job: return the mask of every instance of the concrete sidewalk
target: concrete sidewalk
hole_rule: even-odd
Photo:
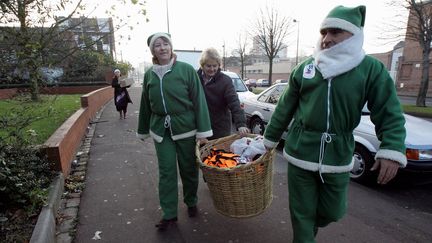
[[[199,189],[199,216],[195,218],[188,218],[186,208],[180,197],[179,204],[178,227],[163,233],[157,232],[154,225],[161,219],[157,190],[158,177],[157,164],[153,143],[151,139],[141,142],[135,136],[141,91],[140,87],[128,89],[134,104],[129,105],[127,119],[121,121],[112,101],[106,106],[96,126],[90,151],[90,156],[87,167],[86,186],[82,194],[79,210],[79,219],[75,242],[94,242],[93,238],[96,232],[100,231],[101,242],[252,242],[286,242],[290,234],[290,229],[287,199],[287,188],[286,183],[281,183],[274,188],[277,196],[273,199],[272,206],[261,215],[248,219],[234,219],[218,214],[214,208],[206,185],[201,179]],[[275,181],[286,181],[284,173],[280,177],[276,176]],[[276,232],[276,234],[262,232]]]
[[[127,119],[121,121],[112,101],[104,108],[95,128],[95,132],[92,140],[86,175],[86,186],[81,196],[81,202],[79,208],[79,218],[75,239],[76,243],[95,242],[93,238],[100,231],[100,242],[146,243],[151,242],[198,242],[266,242],[270,243],[289,242],[293,239],[288,206],[287,167],[285,162],[274,163],[273,192],[274,197],[272,203],[268,209],[260,215],[246,219],[237,219],[224,216],[215,211],[207,186],[201,179],[198,192],[199,200],[199,216],[195,218],[190,218],[180,196],[179,203],[179,210],[177,227],[162,233],[157,231],[154,225],[160,220],[161,216],[159,205],[157,188],[158,178],[157,161],[152,140],[140,141],[135,138],[140,100],[141,88],[130,88],[129,92],[134,103],[130,105]],[[320,231],[317,238],[317,242],[396,242],[392,236],[384,233],[360,220],[354,215],[347,215],[344,219]],[[350,191],[349,198],[355,198],[354,191]],[[385,204],[384,208],[394,207]]]

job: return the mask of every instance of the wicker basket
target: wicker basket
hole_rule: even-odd
[[[271,204],[272,198],[273,164],[273,159],[274,149],[266,153],[256,160],[247,164],[241,165],[231,168],[226,168],[212,167],[202,163],[202,159],[210,154],[211,148],[223,149],[229,151],[232,143],[237,139],[242,138],[237,134],[210,141],[200,148],[197,144],[196,150],[198,163],[208,187],[215,207],[218,212],[226,216],[237,218],[243,218],[255,216],[261,213]],[[252,133],[249,137],[256,137]]]

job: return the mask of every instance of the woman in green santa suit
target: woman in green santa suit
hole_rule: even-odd
[[[178,200],[177,171],[177,163],[183,186],[183,201],[187,205],[189,217],[194,217],[197,213],[198,168],[196,164],[195,147],[197,140],[204,140],[212,135],[211,125],[204,92],[197,74],[191,65],[176,60],[176,56],[173,52],[171,38],[168,33],[155,33],[148,38],[147,43],[153,56],[153,65],[144,75],[143,87],[138,124],[137,136],[142,139],[152,136],[155,146],[158,160],[159,172],[159,200],[163,212],[162,219],[156,226],[160,230],[165,230],[177,221]]]

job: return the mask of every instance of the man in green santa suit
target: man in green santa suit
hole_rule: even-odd
[[[366,56],[362,48],[364,36],[363,31],[366,10],[365,6],[350,8],[337,5],[328,15],[321,24],[320,31],[321,35],[313,56],[300,64],[292,71],[288,86],[281,97],[266,129],[264,143],[268,149],[276,146],[287,127],[292,120],[285,142],[283,153],[288,162],[288,178],[289,204],[294,236],[292,242],[314,242],[319,227],[323,227],[342,218],[347,209],[347,193],[349,181],[349,172],[353,167],[352,158],[355,144],[353,136],[353,131],[359,123],[362,109],[366,103],[371,113],[371,120],[374,124],[377,136],[381,140],[380,148],[375,157],[375,163],[371,169],[378,171],[377,183],[385,184],[395,176],[399,167],[403,167],[407,164],[404,141],[406,136],[403,116],[393,81],[382,63],[370,56]]]

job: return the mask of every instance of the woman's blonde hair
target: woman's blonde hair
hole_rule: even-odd
[[[199,62],[201,67],[203,67],[207,61],[211,60],[215,60],[221,67],[222,59],[218,52],[215,48],[208,48],[204,50],[202,54]]]

